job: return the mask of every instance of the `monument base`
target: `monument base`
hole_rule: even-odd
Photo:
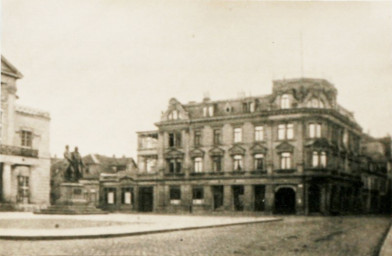
[[[60,184],[60,198],[58,202],[59,205],[87,205],[88,203],[87,199],[83,196],[86,194],[86,191],[83,185],[84,184],[76,183],[64,183]]]
[[[86,197],[86,189],[84,185],[80,183],[72,183],[69,182],[60,184],[60,197],[56,204],[47,208],[34,213],[41,214],[106,214],[107,212],[97,208],[89,203],[88,199]]]

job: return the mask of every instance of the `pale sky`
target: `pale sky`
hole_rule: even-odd
[[[384,136],[392,132],[392,2],[272,2],[175,1],[63,0],[2,0],[2,54],[21,71],[24,76],[18,83],[19,104],[38,108],[49,111],[51,115],[51,154],[61,155],[66,144],[79,147],[82,154],[97,153],[109,155],[136,157],[136,131],[155,129],[154,123],[159,121],[161,111],[165,110],[171,97],[177,98],[180,102],[201,101],[204,93],[208,92],[212,100],[234,98],[242,91],[249,95],[271,94],[273,79],[306,77],[325,78],[334,84],[338,90],[338,102],[354,113],[359,124],[374,136]],[[303,57],[301,57],[301,32],[303,40]],[[304,72],[301,71],[301,58],[304,63]]]

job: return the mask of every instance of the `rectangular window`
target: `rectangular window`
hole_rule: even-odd
[[[319,167],[325,168],[327,165],[327,157],[326,152],[320,152],[314,151],[312,154],[312,167],[317,168],[321,168]]]
[[[182,133],[178,132],[176,134],[176,145],[177,147],[181,147],[181,134]]]
[[[312,167],[319,167],[319,156],[318,152],[313,152],[312,157]]]
[[[264,168],[264,155],[262,154],[256,154],[254,158],[255,158],[255,170],[260,171],[262,171]]]
[[[149,157],[145,159],[145,165],[146,171],[147,173],[151,173],[155,172],[156,169],[157,159],[156,157]]]
[[[325,168],[326,166],[327,168],[327,157],[326,152],[321,152],[320,159],[320,163],[321,167]]]
[[[172,159],[168,160],[169,173],[173,173],[171,174],[177,173],[181,173],[181,169],[182,165],[181,165],[182,163],[180,159]]]
[[[255,129],[255,141],[263,141],[264,139],[264,131],[263,126],[256,126]]]
[[[285,138],[285,131],[286,133],[285,129],[285,125],[284,124],[280,124],[278,127],[278,139],[280,140],[284,140]]]
[[[219,129],[215,129],[214,132],[214,145],[220,145],[221,130]]]
[[[210,116],[210,117],[214,115],[214,106],[212,105],[208,106],[204,106],[203,109],[203,116],[206,117]]]
[[[235,155],[234,158],[234,171],[241,171],[242,169],[243,164],[242,163],[242,155]]]
[[[32,146],[32,132],[30,131],[22,130],[21,133],[21,146],[23,147],[27,147],[31,148]]]
[[[108,204],[115,204],[116,200],[116,189],[114,188],[105,188],[104,191],[105,198],[105,202]]]
[[[293,124],[287,124],[287,139],[293,139],[294,137],[294,135]]]
[[[213,116],[214,114],[214,106],[212,105],[208,107],[208,112],[209,116]]]
[[[309,124],[309,137],[312,138],[320,138],[321,136],[321,124],[316,123],[313,123]]]
[[[290,123],[288,124],[282,124],[278,125],[278,139],[280,140],[289,139],[293,139],[294,137],[294,125]]]
[[[169,133],[169,147],[174,147],[175,145],[175,134],[173,133]]]
[[[201,131],[195,131],[194,138],[194,143],[195,147],[197,147],[201,145]]]
[[[346,129],[343,133],[343,142],[346,147],[348,147],[349,136],[347,131]]]
[[[133,188],[122,188],[121,191],[121,203],[126,205],[130,205],[133,204]]]
[[[200,173],[201,171],[202,173],[202,158],[200,157],[196,157],[194,160],[194,172]]]
[[[18,190],[17,201],[23,203],[29,203],[29,177],[27,176],[19,176],[17,177],[18,183]]]
[[[181,132],[175,132],[177,133],[172,132],[174,133],[169,133],[169,147],[181,147]]]
[[[238,143],[242,141],[242,128],[235,128],[234,131],[234,143]]]
[[[281,109],[289,109],[290,107],[290,100],[288,95],[286,94],[284,95],[282,95],[281,100]]]
[[[194,187],[192,191],[192,198],[193,200],[197,200],[204,199],[204,191],[203,187]]]
[[[213,158],[213,171],[216,172],[221,172],[221,158],[220,156],[216,156],[214,157]]]
[[[180,186],[171,186],[170,189],[170,200],[181,200],[181,191]]]
[[[250,102],[249,105],[249,109],[252,114],[255,110],[255,103],[254,102]]]
[[[291,153],[287,152],[285,152],[281,154],[281,169],[290,169],[291,167]]]

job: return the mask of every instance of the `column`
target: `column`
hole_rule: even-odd
[[[320,211],[322,214],[326,214],[327,212],[327,197],[328,199],[327,194],[327,190],[325,185],[324,185],[320,187]]]
[[[12,191],[11,180],[11,170],[12,168],[11,163],[3,163],[3,170],[2,179],[3,185],[2,183],[3,190],[2,192],[3,196],[3,200],[6,202],[11,202]]]
[[[270,185],[266,185],[265,198],[265,212],[268,214],[272,214],[274,210],[274,188],[272,184]]]
[[[204,187],[204,203],[206,207],[205,210],[213,211],[213,202],[212,187],[208,185],[207,185],[205,186]]]
[[[182,185],[182,190],[181,192],[182,200],[184,207],[184,208],[188,208],[189,212],[193,211],[192,210],[192,186],[189,184],[184,184],[186,185]]]
[[[305,198],[305,194],[304,185],[302,184],[298,184],[296,194],[296,214],[299,215],[303,215],[305,212],[304,206],[306,205],[304,204]]]
[[[254,190],[252,185],[244,185],[244,210],[247,211],[254,211]]]
[[[232,211],[232,197],[231,186],[229,185],[225,185],[224,188],[224,200],[223,205],[224,203],[224,209],[228,211]]]

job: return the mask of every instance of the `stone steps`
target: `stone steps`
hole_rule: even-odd
[[[97,208],[93,206],[79,205],[54,205],[47,208],[33,213],[38,214],[55,214],[76,215],[80,215],[101,214],[107,214],[107,212]]]
[[[9,203],[1,203],[0,206],[0,212],[9,212],[18,210],[14,207],[15,206]]]

